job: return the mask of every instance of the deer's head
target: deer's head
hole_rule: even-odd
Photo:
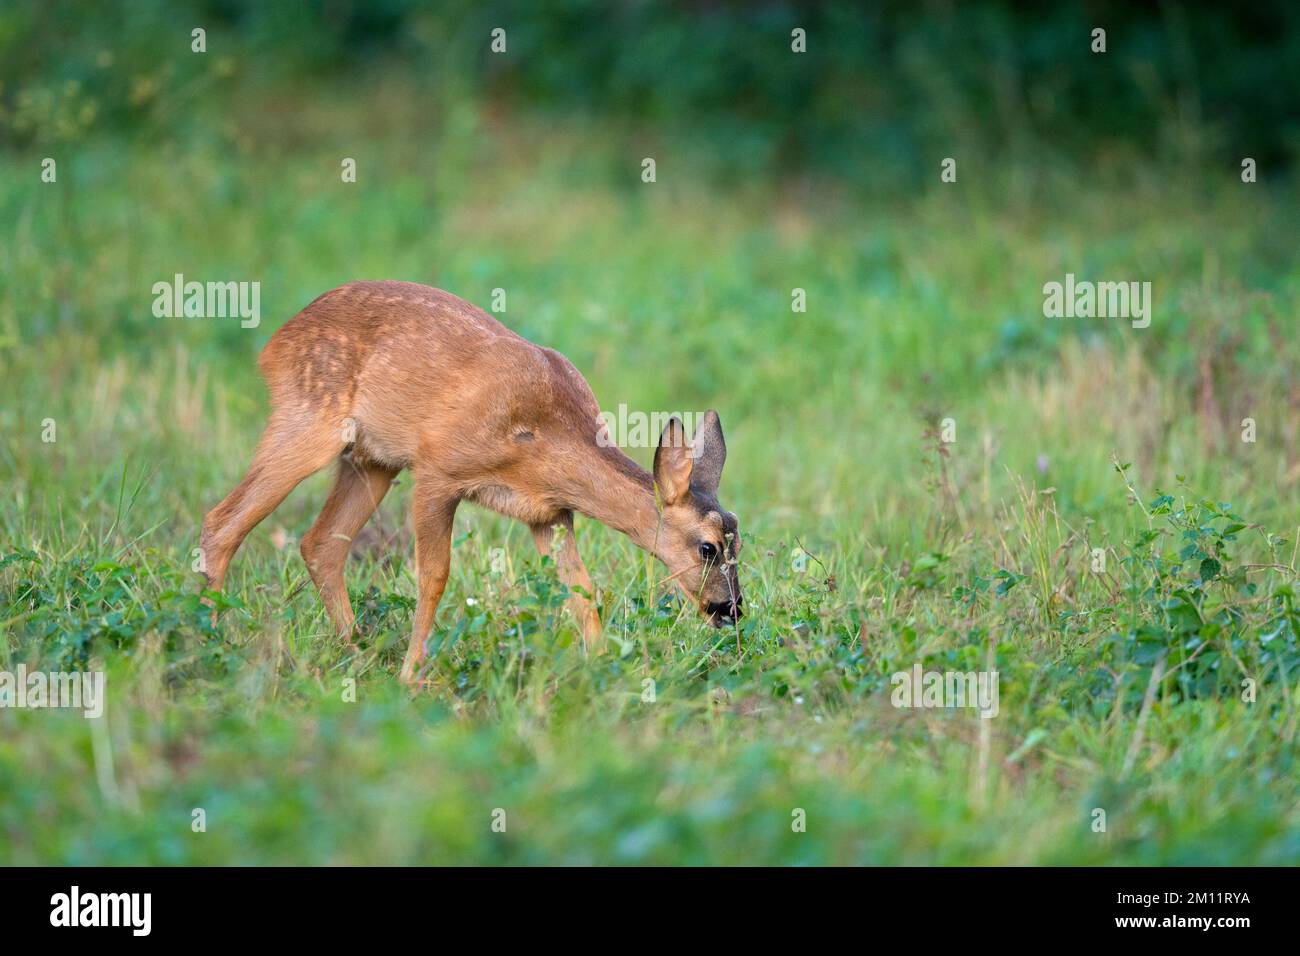
[[[742,615],[742,598],[737,575],[737,558],[741,545],[736,516],[722,508],[716,495],[727,452],[718,414],[709,409],[697,429],[693,441],[688,441],[682,421],[673,416],[661,434],[654,460],[654,478],[661,505],[661,519],[656,552],[670,572],[672,579],[699,607],[702,614],[714,627],[732,623]]]

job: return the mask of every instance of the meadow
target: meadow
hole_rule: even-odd
[[[1118,152],[1088,164],[1030,151],[1007,162],[958,153],[958,182],[941,183],[938,156],[885,193],[833,174],[740,172],[685,134],[496,110],[470,97],[427,101],[381,73],[290,102],[234,94],[212,120],[184,137],[85,136],[58,149],[0,152],[0,670],[105,670],[109,697],[103,720],[59,710],[0,711],[0,862],[96,864],[1292,864],[1300,862],[1300,637],[1295,593],[1300,476],[1295,183],[1277,175],[1252,183],[1174,142],[1145,159]],[[599,589],[609,646],[588,658],[563,607],[563,588],[522,527],[467,505],[458,512],[451,579],[431,639],[428,684],[413,694],[396,681],[415,597],[404,476],[347,566],[359,627],[354,645],[333,635],[296,547],[324,500],[329,475],[309,479],[242,546],[214,628],[191,566],[201,518],[243,475],[268,407],[254,358],[274,329],[321,292],[357,278],[400,278],[440,286],[484,307],[504,288],[506,325],[571,357],[607,409],[720,411],[730,449],[720,499],[740,517],[746,615],[737,628],[712,630],[661,585],[662,572],[620,535],[579,517],[578,541]],[[174,276],[261,281],[262,322],[154,317],[150,288]],[[1065,276],[1152,282],[1154,321],[1044,318],[1042,286]],[[892,707],[890,676],[920,663],[925,669],[999,672],[1000,713]],[[42,156],[58,156],[58,182],[41,182]],[[357,159],[357,182],[341,182],[340,158]],[[656,157],[657,182],[641,182],[642,157]]]

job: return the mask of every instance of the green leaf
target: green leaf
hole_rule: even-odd
[[[1012,764],[1016,763],[1043,739],[1047,736],[1047,730],[1040,728],[1034,728],[1026,737],[1019,747],[1011,754],[1006,758],[1006,762]]]

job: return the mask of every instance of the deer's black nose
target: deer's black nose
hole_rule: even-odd
[[[706,609],[710,622],[717,626],[733,623],[743,615],[742,605],[743,599],[738,597],[733,601],[711,602]]]

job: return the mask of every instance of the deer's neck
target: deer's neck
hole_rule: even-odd
[[[657,509],[652,476],[616,447],[599,447],[590,466],[584,466],[571,484],[570,507],[626,535],[639,547],[656,554],[659,528],[659,513]]]

